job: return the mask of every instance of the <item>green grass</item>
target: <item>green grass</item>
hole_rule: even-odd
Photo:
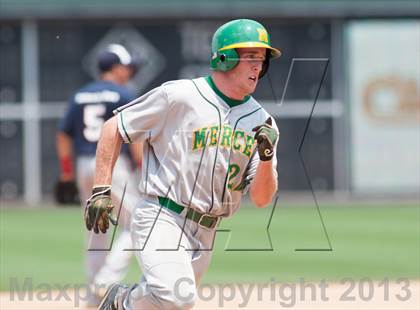
[[[272,242],[272,250],[266,230],[272,209],[242,208],[232,219],[224,220],[220,228],[231,232],[218,232],[211,266],[204,279],[205,283],[250,282],[295,281],[300,279],[311,280],[327,279],[336,280],[346,277],[362,278],[367,277],[375,279],[406,277],[420,278],[420,227],[420,209],[414,205],[400,205],[374,206],[355,205],[346,207],[321,205],[321,212],[332,246],[332,251],[296,251],[296,249],[329,249],[329,245],[324,233],[316,208],[312,206],[280,206],[274,211],[269,230]],[[84,229],[81,210],[77,208],[57,209],[0,209],[0,290],[9,290],[10,278],[16,278],[20,284],[27,277],[32,278],[34,285],[42,283],[80,284],[84,282],[83,261],[82,253]],[[134,259],[126,282],[138,281],[140,273]]]

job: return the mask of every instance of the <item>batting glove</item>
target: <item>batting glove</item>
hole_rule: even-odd
[[[265,122],[265,123],[252,129],[255,133],[254,139],[258,140],[257,141],[257,147],[259,155],[261,161],[267,161],[271,160],[274,155],[274,146],[277,140],[279,135],[276,129],[272,127],[272,120],[270,116]]]
[[[76,184],[74,180],[66,181],[59,180],[55,185],[54,188],[54,197],[56,202],[60,204],[76,204],[80,203],[79,198],[79,192]]]
[[[86,226],[89,231],[93,228],[94,232],[98,234],[100,232],[105,233],[109,227],[109,220],[112,224],[117,225],[116,220],[112,217],[111,213],[114,207],[111,197],[111,186],[99,186],[93,188],[91,197],[87,201],[84,216]]]

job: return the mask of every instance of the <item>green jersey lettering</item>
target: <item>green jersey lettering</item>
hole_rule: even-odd
[[[245,155],[248,157],[252,156],[251,155],[251,151],[255,140],[253,136],[246,135],[246,145],[244,150],[243,153]]]
[[[214,125],[210,127],[203,127],[198,129],[193,132],[192,139],[192,150],[195,151],[203,149],[206,144],[211,147],[215,146],[219,143],[220,146],[228,149],[233,148],[234,151],[239,152],[243,154],[248,157],[250,157],[252,152],[253,147],[255,142],[253,136],[245,134],[244,130],[239,130],[233,131],[232,127],[228,124],[225,124],[221,129],[218,125]],[[220,133],[220,139],[218,138]]]
[[[245,136],[243,131],[239,131],[239,130],[234,132],[233,141],[233,145],[232,145],[234,150],[239,151],[241,150],[241,148],[245,141],[244,136]],[[241,138],[241,140],[239,140],[239,135]]]
[[[193,150],[198,150],[202,149],[205,144],[206,140],[206,137],[207,127],[204,127],[194,131],[193,140]]]
[[[215,125],[217,126],[214,126],[210,127],[210,141],[209,145],[211,146],[215,146],[217,143],[218,138],[219,126]]]
[[[221,141],[220,145],[223,147],[231,148],[230,147],[230,146],[232,135],[232,128],[228,125],[224,125],[223,128],[223,132]]]

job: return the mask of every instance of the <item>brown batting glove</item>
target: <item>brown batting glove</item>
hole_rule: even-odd
[[[114,207],[111,197],[111,186],[99,186],[93,188],[91,197],[87,201],[84,216],[86,226],[89,231],[93,228],[94,232],[98,234],[100,232],[105,233],[109,227],[109,221],[111,221],[115,226],[117,221],[113,219],[111,213]]]
[[[276,129],[272,127],[272,120],[269,116],[265,122],[265,123],[252,129],[255,133],[254,139],[258,140],[257,141],[257,145],[259,156],[261,161],[268,161],[272,159],[274,155],[274,147],[279,135]]]

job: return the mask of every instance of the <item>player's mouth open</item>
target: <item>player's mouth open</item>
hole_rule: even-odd
[[[255,82],[256,82],[256,77],[255,76],[252,76],[248,78],[250,79]]]

